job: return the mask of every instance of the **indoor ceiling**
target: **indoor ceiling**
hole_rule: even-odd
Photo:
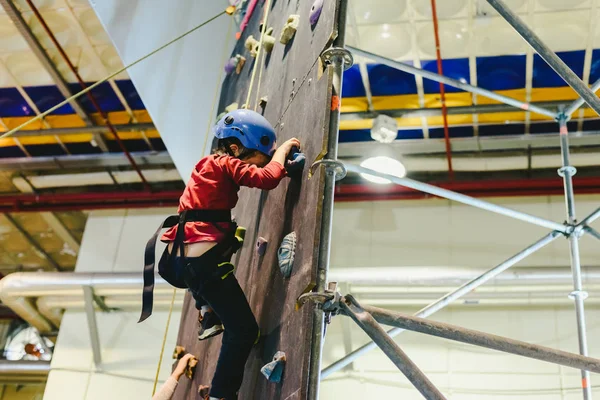
[[[110,193],[139,207],[160,201],[172,204],[182,183],[135,87],[125,72],[94,89],[91,93],[144,174],[154,193],[142,198],[142,183],[93,103],[86,97],[63,107],[10,138],[0,139],[0,192],[9,196],[31,193],[54,196],[52,206],[56,213],[12,213],[24,207],[17,199],[0,206],[0,251],[3,255],[0,264],[20,268],[71,268],[85,222],[85,213],[68,210],[85,208],[73,202],[56,205],[63,193]],[[0,132],[6,131],[57,104],[82,87],[42,22],[42,18],[84,83],[91,84],[122,67],[121,59],[87,0],[0,0],[0,93]],[[402,159],[410,174],[429,181],[446,179],[447,168],[439,84],[356,56],[357,63],[344,74],[340,157],[349,159],[384,154]],[[437,0],[443,74],[527,102],[541,102],[555,108],[578,97],[483,0]],[[557,124],[545,117],[515,109],[491,112],[484,108],[497,102],[446,86],[452,155],[458,180],[484,173],[528,179],[553,174],[560,161],[558,154]],[[346,39],[350,45],[437,73],[434,27],[429,0],[351,0]],[[600,78],[600,32],[595,25],[599,10],[595,0],[505,0],[586,83]],[[588,109],[582,109],[569,124],[569,130],[584,132],[573,135],[573,162],[589,180],[590,190],[599,191],[600,185],[591,167],[597,164],[600,141],[598,116]],[[392,144],[375,143],[369,134],[374,116],[387,113],[398,121],[398,139]],[[367,190],[358,177],[351,177],[338,194],[349,193],[354,200]],[[477,112],[462,112],[463,107],[479,106]],[[174,189],[159,199],[156,192]]]

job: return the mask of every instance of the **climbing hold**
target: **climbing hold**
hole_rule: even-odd
[[[280,383],[284,370],[286,360],[286,356],[284,352],[278,351],[274,356],[273,360],[261,368],[261,373],[271,382]]]
[[[227,7],[225,11],[227,15],[231,15],[230,16],[234,14],[236,9],[235,5],[231,5]]]
[[[196,370],[196,368],[198,363],[198,359],[194,357],[189,360],[185,370],[185,374],[188,379],[192,380]]]
[[[226,73],[229,74],[233,73],[235,70],[238,75],[240,73],[244,65],[246,60],[245,57],[244,57],[239,54],[236,55],[236,56],[229,59],[224,68]]]
[[[259,106],[263,109],[265,108],[268,102],[268,96],[265,96],[261,97],[259,102]]]
[[[198,388],[198,393],[201,399],[207,398],[209,394],[210,388],[210,386],[202,385],[201,383]]]
[[[280,36],[280,43],[286,45],[292,39],[296,32],[299,25],[299,20],[300,16],[294,14],[289,16]]]
[[[246,232],[246,228],[241,226],[238,226],[236,229],[235,235],[239,242],[242,243],[244,242]]]
[[[275,43],[275,38],[272,36],[273,30],[272,26],[266,30],[263,36],[263,43],[262,45],[265,51],[269,53],[271,52],[273,48]],[[251,35],[245,40],[245,48],[249,50],[252,57],[256,57],[258,53],[259,45],[260,47],[260,42]]]
[[[259,43],[253,36],[254,35],[249,35],[245,42],[245,48],[250,51],[250,53],[252,57],[256,57],[258,49]]]
[[[224,111],[217,115],[215,124],[219,122],[221,119],[223,117],[228,113],[232,111],[236,110],[240,107],[239,106],[237,102],[234,102],[227,106]]]
[[[256,249],[259,256],[263,256],[265,254],[268,241],[262,237],[259,237],[257,241],[257,247]]]
[[[295,255],[296,243],[297,241],[295,232],[292,232],[285,236],[278,250],[278,260],[279,266],[283,276],[286,278],[290,278]]]
[[[296,148],[291,150],[286,162],[285,168],[288,174],[293,174],[303,170],[306,160],[306,156],[302,153]]]
[[[273,28],[271,27],[266,30],[266,31],[263,37],[263,46],[266,52],[269,53],[271,52],[274,46],[276,41],[275,37],[272,36],[273,32]]]
[[[314,25],[318,22],[323,6],[323,0],[315,0],[311,8],[310,14],[309,18],[311,26],[316,26]]]
[[[237,59],[234,57],[233,57],[229,59],[225,65],[224,69],[225,73],[229,75],[230,74],[236,69],[237,63]]]
[[[173,353],[172,358],[177,360],[181,358],[185,355],[185,347],[181,346],[176,346]]]
[[[236,67],[236,74],[240,74],[245,64],[246,60],[246,58],[238,54],[237,56],[236,54],[236,58],[238,58],[238,61]]]

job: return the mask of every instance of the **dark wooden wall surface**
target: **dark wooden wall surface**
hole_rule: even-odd
[[[302,176],[295,179],[285,179],[276,190],[268,192],[244,188],[240,192],[240,201],[234,211],[238,224],[247,228],[245,245],[234,258],[237,269],[235,274],[245,292],[261,330],[262,340],[253,350],[247,363],[244,380],[239,396],[239,400],[268,399],[294,400],[306,398],[312,321],[309,307],[295,311],[296,298],[315,280],[316,275],[323,182],[319,170],[309,181],[308,176],[309,166],[325,148],[329,113],[331,102],[331,72],[322,66],[318,56],[330,45],[336,31],[336,0],[326,0],[320,19],[313,29],[308,19],[313,0],[273,0],[268,19],[268,26],[272,26],[277,41],[271,54],[266,57],[259,88],[257,71],[249,108],[254,109],[257,99],[267,95],[268,103],[264,109],[256,108],[276,127],[279,143],[294,136],[300,139],[308,161]],[[197,339],[197,313],[189,293],[185,300],[177,343],[200,358],[194,381],[182,378],[174,399],[197,399],[198,384],[210,385],[221,345],[220,336],[200,343]],[[232,102],[245,103],[255,60],[244,47],[245,38],[250,35],[260,39],[259,24],[264,14],[264,2],[260,1],[250,23],[235,47],[233,55],[239,53],[248,59],[240,75],[232,74],[225,79],[220,100],[219,112]],[[298,241],[292,275],[287,279],[282,276],[277,263],[277,251],[283,237],[294,230],[297,234]],[[269,383],[260,372],[260,368],[270,360],[277,351],[285,351],[288,360],[282,383]],[[300,14],[300,25],[292,42],[285,46],[279,43],[279,35],[290,14]],[[262,257],[254,250],[258,236],[268,240],[267,251]]]

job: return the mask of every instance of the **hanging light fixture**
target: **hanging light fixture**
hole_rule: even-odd
[[[361,167],[402,178],[406,176],[406,168],[400,161],[386,156],[375,156],[377,157],[372,157],[365,160],[361,163]],[[390,180],[367,174],[360,173],[361,177],[371,182],[379,184],[391,184]]]

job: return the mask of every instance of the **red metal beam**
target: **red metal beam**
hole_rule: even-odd
[[[142,191],[136,192],[106,192],[51,194],[24,194],[0,196],[0,212],[75,211],[80,210],[115,209],[165,207],[177,207],[181,190],[150,193]],[[548,179],[503,180],[493,181],[488,180],[432,183],[437,186],[475,197],[506,197],[527,196],[560,195],[564,194],[561,178]],[[396,185],[356,184],[341,184],[337,186],[335,200],[339,202],[360,201],[421,199],[433,198],[433,196]],[[600,177],[583,178],[574,181],[574,186],[577,194],[600,194]]]
[[[445,86],[443,83],[439,83],[440,91],[440,96],[444,128],[444,134],[446,153],[450,181],[454,180],[454,173],[453,169],[450,139],[449,134],[448,113],[446,101]],[[437,64],[438,74],[443,76],[443,70],[439,32],[436,0],[431,0],[432,15],[436,50]]]
[[[107,192],[52,194],[25,194],[0,196],[0,212],[57,211],[64,211],[108,209],[164,207],[177,207],[182,191],[147,192]]]
[[[146,190],[150,191],[151,187],[120,137],[119,136],[117,130],[109,120],[108,117],[101,108],[91,91],[86,93],[87,96],[94,107],[100,115],[104,123],[112,134],[120,148],[121,149],[140,178]],[[77,79],[83,91],[87,86],[79,74],[76,67],[72,63],[64,50],[38,10],[31,0],[26,0],[29,6],[53,43],[70,69]]]

